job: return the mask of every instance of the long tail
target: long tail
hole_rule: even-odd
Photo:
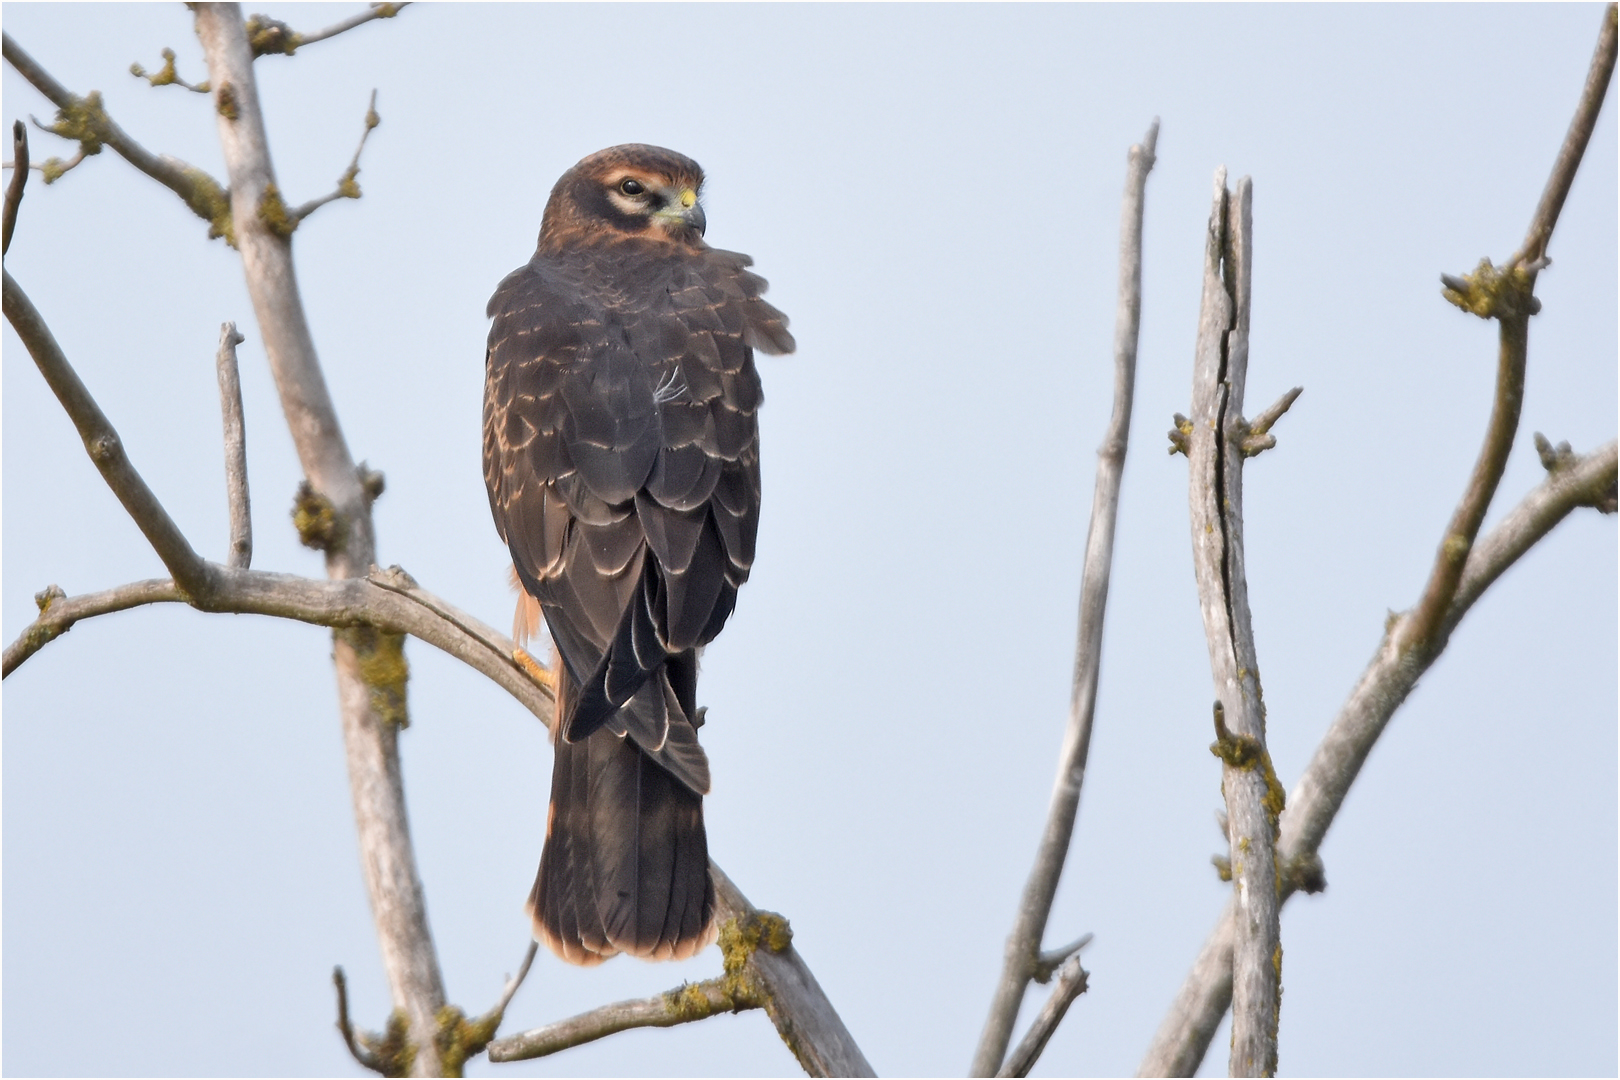
[[[546,837],[537,878],[528,902],[536,938],[567,962],[591,966],[621,952],[648,959],[684,959],[715,940],[714,895],[709,872],[701,796],[642,750],[633,736],[639,724],[631,723],[632,738],[603,727],[577,743],[555,738],[555,762]],[[662,669],[625,709],[643,711],[668,703],[670,726],[690,726],[691,702],[679,701]],[[559,706],[573,690],[564,665],[557,664]],[[696,682],[677,670],[677,683]],[[705,760],[701,787],[708,787]]]

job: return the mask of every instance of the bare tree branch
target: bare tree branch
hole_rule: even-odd
[[[375,3],[368,10],[308,35],[298,33],[285,23],[261,14],[252,15],[246,22],[247,33],[254,57],[273,54],[293,55],[300,47],[333,37],[375,19],[393,17],[409,3]]]
[[[1303,391],[1303,387],[1294,387],[1283,394],[1281,398],[1244,426],[1238,446],[1244,457],[1253,457],[1264,451],[1275,447],[1276,439],[1270,432],[1271,427],[1287,412]]]
[[[164,48],[161,52],[165,64],[157,73],[149,73],[137,62],[130,65],[130,71],[133,76],[144,79],[153,87],[176,85],[195,93],[208,94],[210,89],[206,81],[199,84],[193,84],[180,77],[177,72],[175,51],[169,48]]]
[[[211,593],[214,576],[208,565],[198,556],[131,463],[118,436],[61,351],[44,320],[7,271],[3,279],[3,310],[53,391],[73,421],[93,462],[184,592],[204,599]]]
[[[249,494],[246,467],[245,430],[239,372],[235,347],[245,340],[232,321],[222,324],[216,365],[221,397],[230,524],[230,547],[226,565],[233,569],[245,569],[250,566],[252,553],[252,532]]]
[[[308,35],[302,37],[301,44],[306,45],[327,39],[376,19],[393,17],[410,4],[407,2],[401,3],[373,3],[368,10]]]
[[[1230,194],[1224,167],[1216,171],[1214,203],[1207,233],[1203,287],[1186,452],[1189,464],[1189,502],[1195,573],[1216,695],[1214,718],[1217,740],[1211,748],[1223,762],[1222,788],[1227,804],[1229,855],[1237,918],[1234,948],[1234,1017],[1230,1076],[1265,1076],[1275,1074],[1281,960],[1275,852],[1282,793],[1265,747],[1265,713],[1246,585],[1242,487],[1243,441],[1252,429],[1241,418],[1247,371],[1252,263],[1252,188],[1246,176]]]
[[[709,867],[715,886],[718,920],[738,927],[742,935],[731,947],[731,951],[744,953],[743,972],[754,981],[773,1026],[809,1076],[816,1077],[872,1077],[876,1074],[791,941],[791,930],[783,917],[756,909],[712,860]]]
[[[359,171],[359,161],[370,132],[381,123],[376,108],[376,89],[371,94],[361,139],[350,164],[338,181],[334,191],[303,204],[289,213],[295,225],[322,206],[339,198],[359,199],[362,194],[356,179]]]
[[[1081,965],[1081,958],[1076,952],[1058,970],[1053,991],[1019,1044],[1009,1056],[997,1075],[1001,1077],[1026,1077],[1029,1073],[1074,1000],[1087,989],[1089,974]]]
[[[329,578],[363,578],[375,560],[370,499],[345,441],[325,383],[297,287],[284,206],[278,194],[253,73],[254,53],[237,4],[197,4],[196,27],[207,61],[220,138],[230,181],[231,215],[261,336],[305,476],[312,492],[330,506],[338,530],[325,549]],[[333,636],[341,716],[363,868],[395,1008],[407,1015],[414,1075],[439,1075],[444,1069],[437,1041],[439,1012],[447,1003],[411,842],[397,744],[399,724],[403,723],[406,670],[400,640],[382,640],[371,634],[339,633]]]
[[[1548,180],[1522,247],[1509,262],[1510,266],[1526,266],[1545,257],[1552,234],[1596,123],[1616,65],[1617,45],[1617,5],[1611,2],[1605,9],[1600,34],[1577,108]]]
[[[792,931],[784,917],[756,909],[712,861],[709,867],[715,883],[724,976],[684,986],[654,997],[611,1004],[565,1020],[490,1043],[490,1061],[513,1061],[540,1057],[636,1027],[666,1027],[704,1019],[722,1013],[764,1007],[783,1040],[810,1076],[874,1076],[874,1072],[792,944]]]
[[[59,587],[52,585],[35,595],[41,614],[4,652],[2,676],[7,676],[42,647],[72,627],[79,620],[153,603],[168,602],[185,602],[185,594],[169,579],[156,579],[131,583],[101,592],[68,598]]]
[[[1159,123],[1155,118],[1142,143],[1130,148],[1121,222],[1119,292],[1114,343],[1115,377],[1113,412],[1099,455],[1090,528],[1085,555],[1069,718],[1045,828],[1005,951],[1003,969],[970,1070],[972,1076],[987,1077],[998,1074],[1030,980],[1034,977],[1053,900],[1071,842],[1089,750],[1119,493],[1129,434],[1141,307],[1141,245],[1145,183],[1153,165]]]
[[[506,1062],[538,1058],[630,1029],[646,1027],[668,1027],[701,1020],[723,1013],[733,1013],[762,1007],[763,1003],[746,994],[737,994],[729,979],[723,977],[685,985],[650,998],[623,1001],[604,1006],[559,1022],[492,1042],[488,1047],[491,1062]]]
[[[3,216],[0,220],[0,249],[0,256],[8,252],[15,226],[18,211],[26,184],[29,167],[29,152],[25,125],[20,121],[15,121],[13,128],[13,176],[7,188],[4,199]]]
[[[371,569],[366,579],[319,580],[221,566],[196,559],[211,582],[207,591],[189,595],[170,581],[144,581],[88,596],[68,598],[55,586],[40,594],[41,616],[4,652],[5,675],[81,619],[156,602],[184,602],[205,611],[265,614],[339,628],[360,627],[423,639],[480,671],[517,698],[549,728],[553,718],[553,690],[545,672],[509,638],[421,588],[401,568]],[[872,1075],[872,1070],[810,971],[792,947],[785,919],[755,910],[718,867],[712,866],[721,917],[754,929],[744,936],[740,964],[760,994],[778,1032],[812,1075]],[[437,1015],[435,1037],[442,1067],[479,1051],[492,1037],[518,982],[512,982],[495,1011],[469,1022],[453,1006]],[[62,399],[75,421],[84,415],[101,424],[100,434],[118,438],[74,374],[37,314],[17,327],[27,344],[48,346],[81,392]],[[390,1027],[358,1061],[405,1061],[415,1041]],[[132,468],[107,475],[107,482],[128,506],[127,490],[153,498]],[[11,317],[13,299],[27,300],[6,274],[7,313]],[[221,342],[231,340],[228,323]]]
[[[221,185],[204,171],[172,157],[153,155],[124,132],[105,112],[100,93],[94,91],[82,98],[65,89],[7,34],[2,34],[4,59],[59,109],[57,124],[47,130],[80,143],[80,157],[58,171],[56,176],[86,156],[99,153],[103,145],[109,146],[139,170],[177,194],[195,214],[210,223],[209,237],[219,236],[234,244],[230,200]],[[47,171],[47,181],[55,178]]]
[[[1434,653],[1422,657],[1400,650],[1389,632],[1339,712],[1288,799],[1288,808],[1282,817],[1278,850],[1283,902],[1297,891],[1316,892],[1326,886],[1318,849],[1369,753],[1397,708],[1443,650],[1451,633],[1491,583],[1575,509],[1593,505],[1611,513],[1617,477],[1617,444],[1612,441],[1590,454],[1573,459],[1532,490],[1470,553],[1461,581],[1442,625],[1443,635]],[[1141,1076],[1193,1076],[1232,999],[1232,944],[1235,932],[1230,900],[1164,1020],[1137,1073]]]
[[[1377,738],[1418,680],[1443,651],[1455,626],[1492,581],[1575,507],[1588,504],[1609,511],[1615,482],[1614,443],[1550,476],[1480,543],[1474,539],[1500,478],[1516,428],[1522,390],[1528,316],[1538,308],[1532,290],[1565,195],[1577,168],[1615,66],[1616,7],[1609,4],[1581,100],[1522,249],[1501,272],[1486,262],[1468,279],[1446,279],[1449,300],[1501,323],[1497,392],[1485,443],[1418,606],[1389,624],[1384,640],[1332,724],[1295,789],[1282,816],[1278,856],[1282,901],[1298,890],[1314,892],[1326,887],[1318,847]],[[1233,909],[1231,903],[1203,948],[1139,1068],[1139,1075],[1193,1075],[1232,997]]]
[[[370,1040],[355,1031],[350,1016],[345,975],[341,966],[335,966],[332,977],[337,998],[338,1016],[336,1025],[348,1050],[356,1061],[363,1067],[379,1073],[385,1073],[385,1065],[369,1044]]]

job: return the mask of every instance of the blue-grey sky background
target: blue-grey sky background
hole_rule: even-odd
[[[1517,248],[1577,99],[1603,12],[1579,6],[420,6],[257,67],[280,185],[293,203],[329,191],[351,156],[371,89],[382,117],[362,160],[364,199],[325,207],[294,238],[303,295],[351,449],[388,477],[377,512],[380,559],[498,627],[513,607],[479,465],[484,303],[498,280],[530,256],[550,184],[582,155],[625,140],[670,145],[704,164],[710,242],[753,254],[800,341],[796,356],[762,359],[764,508],[756,570],[699,681],[716,784],[706,808],[712,854],[756,903],[790,916],[798,946],[876,1069],[885,1074],[961,1074],[976,1042],[1048,801],[1067,705],[1082,545],[1110,389],[1119,207],[1127,148],[1160,116],[1159,162],[1148,184],[1141,358],[1090,769],[1048,944],[1094,931],[1090,983],[1037,1067],[1045,1075],[1131,1073],[1222,905],[1208,670],[1189,558],[1184,459],[1165,454],[1171,413],[1186,410],[1212,171],[1253,175],[1256,245],[1249,413],[1297,383],[1306,391],[1246,478],[1250,587],[1276,766],[1290,787],[1380,638],[1387,611],[1413,604],[1478,447],[1493,382],[1496,329],[1444,303],[1437,278]],[[333,1029],[332,965],[346,968],[356,1020],[380,1028],[389,1005],[356,855],[326,630],[165,606],[81,623],[5,681],[3,696],[3,1069],[10,1074],[358,1074]],[[1285,910],[1281,1071],[1296,1074],[1613,1074],[1617,1067],[1616,537],[1614,519],[1579,511],[1485,596],[1380,741],[1323,847],[1329,889]],[[257,568],[321,574],[287,517],[299,476],[235,256],[175,199],[109,152],[27,195],[8,262],[193,545],[222,559],[228,534],[213,354],[221,320],[239,321]],[[413,831],[450,998],[472,1014],[489,1006],[528,942],[522,907],[540,852],[551,756],[541,724],[469,669],[412,641],[411,727],[401,740]],[[3,634],[13,639],[50,582],[76,594],[162,573],[8,326],[3,337]],[[1531,431],[1590,450],[1617,432],[1616,118],[1613,87],[1539,283],[1523,423],[1490,523],[1540,479]],[[206,75],[184,6],[4,5],[4,28],[71,89],[101,89],[112,116],[148,147],[225,175],[207,99],[130,77],[172,46],[188,79]],[[635,1031],[534,1064],[468,1066],[476,1074],[787,1074],[797,1067],[759,1012],[663,1031]],[[715,950],[682,964],[569,968],[544,953],[508,1013],[508,1033],[719,972]],[[7,66],[1,86],[5,122],[53,109]],[[338,20],[356,4],[270,7],[304,31]],[[35,160],[73,148],[36,131]],[[1205,1071],[1225,1071],[1224,1028]]]

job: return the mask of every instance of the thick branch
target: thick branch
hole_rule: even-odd
[[[1617,480],[1617,444],[1612,441],[1590,454],[1573,459],[1532,490],[1470,553],[1434,651],[1422,657],[1393,647],[1394,632],[1388,634],[1339,712],[1292,793],[1282,818],[1278,854],[1284,901],[1296,891],[1316,892],[1324,887],[1319,848],[1359,771],[1391,716],[1444,649],[1450,635],[1479,597],[1516,561],[1578,506],[1610,506]],[[1232,947],[1235,931],[1231,902],[1202,949],[1139,1069],[1139,1076],[1190,1076],[1195,1073],[1232,999]]]
[[[210,236],[232,237],[229,199],[219,183],[204,171],[172,157],[153,155],[129,136],[105,111],[98,91],[81,98],[63,87],[7,34],[2,34],[4,59],[59,109],[60,117],[52,132],[80,141],[81,153],[98,154],[102,145],[109,146],[139,170],[176,193],[195,214],[211,223]]]
[[[1247,594],[1243,531],[1242,442],[1251,429],[1241,419],[1247,372],[1252,255],[1252,189],[1247,177],[1239,181],[1236,194],[1227,193],[1224,167],[1216,172],[1215,197],[1207,236],[1202,309],[1197,342],[1187,454],[1189,462],[1189,501],[1195,572],[1216,695],[1214,717],[1217,739],[1212,749],[1222,760],[1236,921],[1234,948],[1234,1026],[1229,1071],[1232,1076],[1274,1075],[1280,984],[1280,946],[1275,851],[1281,796],[1265,745],[1265,714]]]
[[[220,341],[216,357],[216,369],[220,387],[230,526],[230,544],[227,566],[233,569],[245,569],[251,564],[252,538],[250,503],[246,467],[245,430],[236,346],[245,340],[232,321],[222,324]]]
[[[781,930],[787,941],[765,942],[769,947],[750,947],[745,967],[755,984],[774,1027],[810,1077],[873,1077],[875,1073],[805,962],[793,947],[783,919],[757,910],[713,861],[709,868],[715,884],[718,921],[748,924],[762,917],[782,922]]]
[[[375,545],[369,497],[347,446],[321,370],[297,286],[284,205],[277,191],[253,68],[254,52],[237,4],[196,4],[196,29],[206,57],[221,142],[230,182],[231,216],[258,325],[291,434],[310,490],[330,507],[337,527],[326,547],[327,573],[332,579],[363,577],[374,561]],[[437,1041],[437,1016],[447,1003],[410,838],[394,718],[404,718],[404,658],[389,666],[400,674],[389,686],[373,686],[366,673],[367,641],[336,635],[334,649],[343,732],[363,870],[395,1008],[405,1014],[413,1052],[411,1068],[416,1075],[439,1075],[445,1067]]]
[[[1155,119],[1142,143],[1130,148],[1121,222],[1119,289],[1114,344],[1115,376],[1113,410],[1108,430],[1099,452],[1092,513],[1084,561],[1069,718],[1045,828],[1005,951],[1003,969],[970,1070],[972,1076],[991,1077],[999,1072],[1028,984],[1035,974],[1050,911],[1072,837],[1089,750],[1120,486],[1128,442],[1141,311],[1141,246],[1145,183],[1153,165],[1159,122]]]

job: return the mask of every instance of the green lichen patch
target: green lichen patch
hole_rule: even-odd
[[[293,55],[303,42],[303,36],[290,28],[287,24],[262,14],[253,14],[244,26],[254,57],[272,54]]]
[[[234,85],[229,82],[224,82],[221,86],[216,97],[216,110],[220,115],[233,122],[239,119],[239,108]]]
[[[342,518],[329,498],[316,491],[306,480],[300,483],[295,500],[292,517],[301,542],[307,547],[331,553],[343,550],[345,532]]]
[[[436,1017],[437,1029],[435,1040],[440,1055],[443,1077],[462,1077],[466,1061],[482,1052],[494,1037],[502,1018],[500,1013],[490,1014],[470,1021],[459,1007],[448,1005],[440,1009]]]
[[[404,1011],[396,1010],[390,1014],[384,1035],[380,1038],[370,1033],[356,1032],[357,1043],[372,1056],[375,1063],[373,1067],[385,1077],[406,1077],[410,1075],[416,1052],[408,1037],[408,1021]]]
[[[370,626],[356,626],[335,632],[355,650],[360,674],[370,693],[372,709],[383,723],[402,729],[409,726],[407,690],[409,665],[403,653],[404,635],[382,631]]]
[[[258,215],[272,233],[285,239],[290,237],[297,228],[299,220],[292,216],[281,196],[277,185],[271,184],[266,186],[258,207]]]
[[[1445,299],[1462,309],[1484,319],[1520,317],[1536,314],[1541,306],[1532,293],[1534,283],[1533,274],[1521,266],[1496,268],[1488,258],[1481,260],[1474,273],[1459,277],[1443,276]]]
[[[229,195],[210,174],[201,169],[187,166],[183,172],[189,183],[189,189],[184,196],[188,207],[200,217],[209,222],[208,239],[224,238],[227,244],[234,248],[236,243]]]
[[[58,110],[54,122],[46,129],[63,138],[78,142],[82,153],[87,156],[100,154],[109,121],[104,109],[102,97],[99,91],[92,91],[84,97],[72,97],[66,107]]]

